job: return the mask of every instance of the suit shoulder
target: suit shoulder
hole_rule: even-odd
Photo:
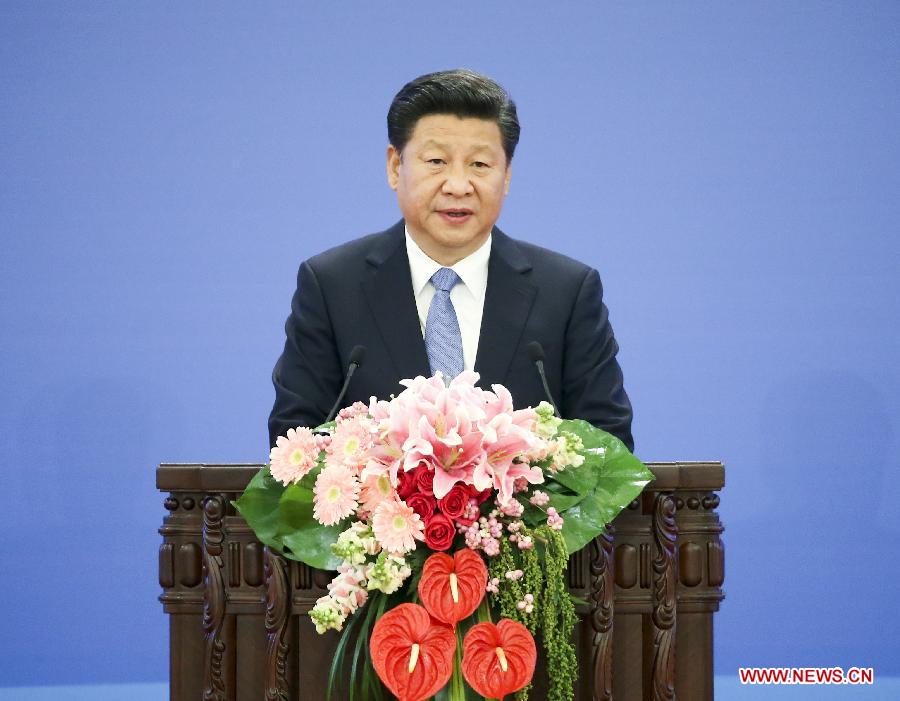
[[[593,269],[590,265],[566,255],[538,245],[517,239],[511,239],[531,265],[536,273],[562,276],[581,279]]]
[[[306,263],[317,272],[328,275],[333,272],[344,275],[349,271],[363,266],[367,258],[373,253],[391,245],[396,238],[396,232],[394,226],[390,229],[366,235],[332,247],[307,259]]]

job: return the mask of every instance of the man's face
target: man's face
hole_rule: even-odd
[[[510,183],[511,169],[507,164],[499,128],[494,121],[475,118],[459,118],[453,115],[435,114],[423,117],[417,122],[411,138],[401,153],[389,145],[387,155],[387,172],[389,185],[397,192],[398,203],[411,236],[427,255],[443,265],[451,265],[478,249],[486,239],[499,216]]]

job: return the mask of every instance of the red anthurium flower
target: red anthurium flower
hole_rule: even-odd
[[[451,556],[441,553],[435,553],[426,560],[418,587],[419,596],[423,604],[433,617],[452,626],[473,613],[485,596],[488,573],[482,558],[475,552],[466,548],[458,551]]]
[[[509,619],[501,619],[497,625],[490,623],[480,623],[471,628],[464,639],[462,669],[466,681],[477,693],[487,698],[500,699],[526,686],[532,679],[536,662],[536,647],[534,639],[525,626]]]
[[[444,686],[451,676],[456,645],[456,636],[451,629],[433,623],[426,609],[416,604],[404,603],[382,615],[374,625],[369,644],[373,666],[381,680],[400,701],[422,701],[430,698]]]

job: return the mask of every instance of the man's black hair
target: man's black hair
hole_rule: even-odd
[[[487,76],[465,69],[456,69],[423,75],[406,84],[393,99],[387,115],[388,136],[391,144],[400,153],[410,139],[419,119],[430,114],[448,114],[463,118],[475,118],[488,119],[496,122],[500,131],[507,162],[511,161],[520,135],[520,129],[515,104],[504,88]]]

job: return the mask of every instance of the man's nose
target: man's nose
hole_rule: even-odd
[[[473,192],[473,186],[470,178],[464,166],[459,165],[450,168],[447,172],[445,180],[442,189],[445,194],[459,197],[467,195]]]

